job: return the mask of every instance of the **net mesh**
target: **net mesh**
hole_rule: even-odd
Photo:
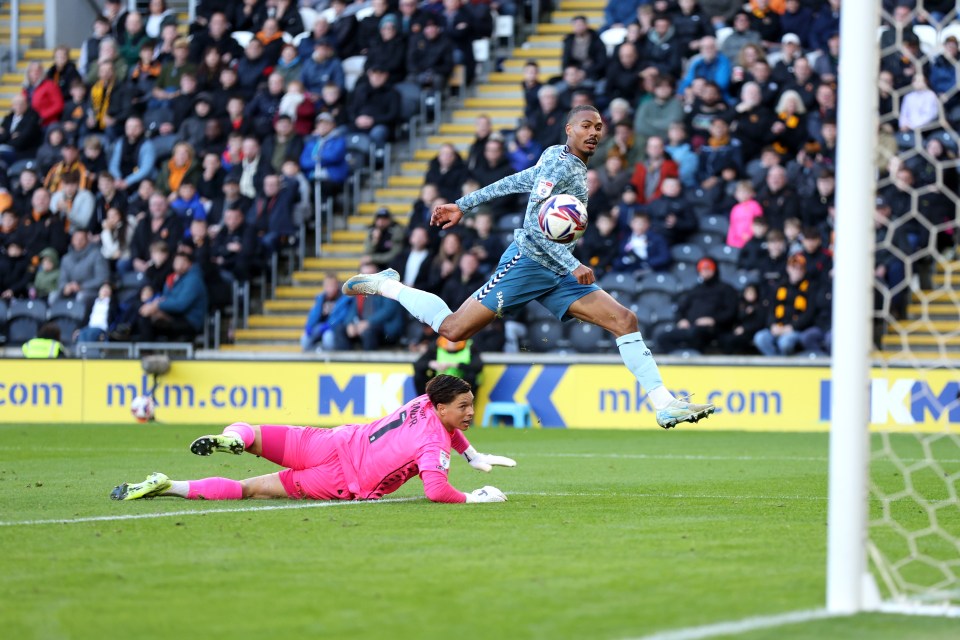
[[[874,338],[878,351],[871,395],[871,420],[876,426],[872,441],[869,487],[868,556],[885,602],[960,607],[960,384],[960,297],[954,287],[960,282],[960,263],[956,255],[960,199],[958,192],[957,132],[960,124],[960,92],[955,37],[960,37],[956,4],[921,0],[914,9],[900,6],[883,11],[880,33],[880,125],[878,153]]]

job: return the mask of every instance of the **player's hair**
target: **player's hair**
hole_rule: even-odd
[[[595,107],[591,105],[580,105],[571,109],[567,116],[566,121],[567,124],[571,123],[576,115],[581,112],[588,111],[596,113],[599,115],[599,110]]]
[[[457,396],[471,391],[471,385],[461,378],[443,374],[438,374],[426,384],[426,391],[432,404],[436,407],[440,404],[450,404]]]

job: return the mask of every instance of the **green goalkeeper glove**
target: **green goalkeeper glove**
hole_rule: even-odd
[[[516,461],[507,457],[489,454],[480,453],[471,445],[462,454],[471,467],[477,470],[485,472],[490,472],[493,466],[516,467]]]

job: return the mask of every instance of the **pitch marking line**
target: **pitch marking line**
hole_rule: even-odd
[[[658,633],[630,640],[696,640],[745,633],[757,630],[774,628],[792,624],[798,624],[811,621],[835,617],[838,615],[823,609],[817,609],[764,616],[752,617],[737,621],[730,621]]]
[[[336,507],[343,507],[421,501],[426,499],[422,496],[407,497],[360,501],[313,501],[207,510],[202,509],[173,511],[158,513],[94,516],[72,518],[16,521],[0,521],[0,527],[71,524],[180,517],[226,513],[238,513]],[[619,497],[673,499],[740,500],[827,500],[821,496],[758,496],[736,495],[672,494],[645,494],[609,492],[601,493],[575,492],[511,492],[507,495],[542,497]]]

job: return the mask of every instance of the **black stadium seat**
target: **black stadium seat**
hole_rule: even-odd
[[[645,276],[638,284],[637,291],[641,293],[648,291],[663,291],[672,294],[676,294],[682,290],[678,279],[672,273],[655,273]]]
[[[614,344],[605,330],[595,325],[581,322],[574,322],[571,327],[569,339],[574,350],[580,353],[597,353],[608,349]]]
[[[636,292],[638,285],[637,278],[631,274],[617,273],[609,273],[602,277],[598,285],[606,291],[619,291],[625,293],[632,294]]]
[[[61,335],[61,341],[66,344],[73,343],[73,333],[83,326],[86,319],[86,311],[85,306],[72,299],[61,299],[50,306],[49,313],[49,321],[56,322],[60,329]]]
[[[700,246],[693,244],[680,244],[671,247],[671,256],[674,262],[688,263],[695,264],[706,255],[705,249]]]
[[[41,325],[47,320],[47,304],[40,300],[29,300],[13,299],[9,305],[8,318],[8,343],[14,345],[20,345],[36,336]]]

